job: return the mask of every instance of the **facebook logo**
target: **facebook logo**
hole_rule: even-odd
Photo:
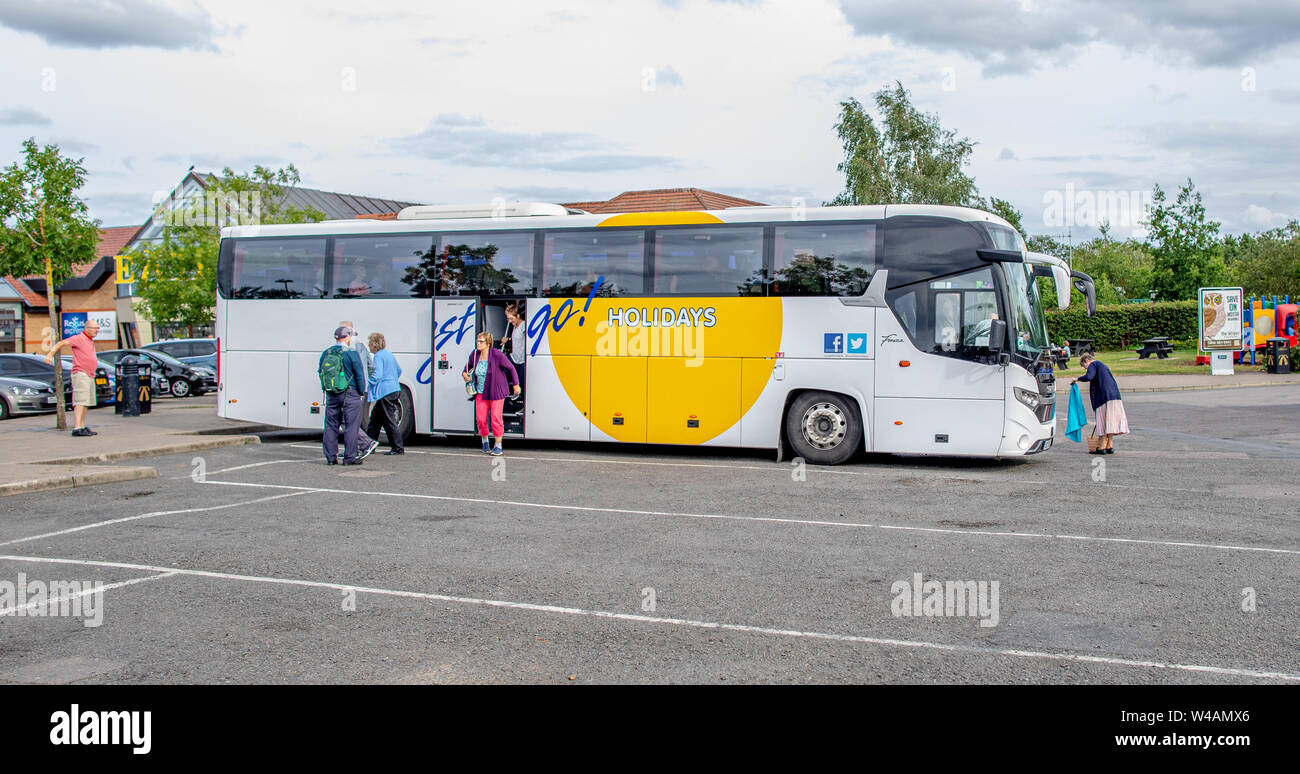
[[[848,343],[847,354],[867,354],[867,337],[865,333],[851,333],[847,335]]]
[[[840,354],[844,351],[843,346],[844,336],[840,333],[824,333],[824,352],[832,354]]]

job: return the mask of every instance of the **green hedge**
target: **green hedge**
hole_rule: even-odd
[[[1079,305],[1063,310],[1052,309],[1047,312],[1047,325],[1049,336],[1053,342],[1059,344],[1062,339],[1092,338],[1099,349],[1125,349],[1138,346],[1145,339],[1162,336],[1174,340],[1196,340],[1198,336],[1197,302],[1193,300],[1165,302],[1098,306],[1095,316],[1087,317],[1085,306]]]

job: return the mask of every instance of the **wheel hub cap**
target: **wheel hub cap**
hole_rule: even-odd
[[[848,424],[846,415],[839,407],[829,403],[816,403],[805,412],[802,424],[804,439],[811,445],[819,449],[833,449],[843,442]]]

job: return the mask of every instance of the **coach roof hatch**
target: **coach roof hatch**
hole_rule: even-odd
[[[442,205],[421,205],[404,208],[397,215],[397,220],[415,220],[520,217],[566,215],[571,212],[561,205],[536,202],[513,202],[509,203]]]

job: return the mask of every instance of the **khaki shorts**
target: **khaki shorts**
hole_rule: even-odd
[[[73,406],[95,407],[96,403],[96,393],[93,376],[80,372],[72,372]]]

